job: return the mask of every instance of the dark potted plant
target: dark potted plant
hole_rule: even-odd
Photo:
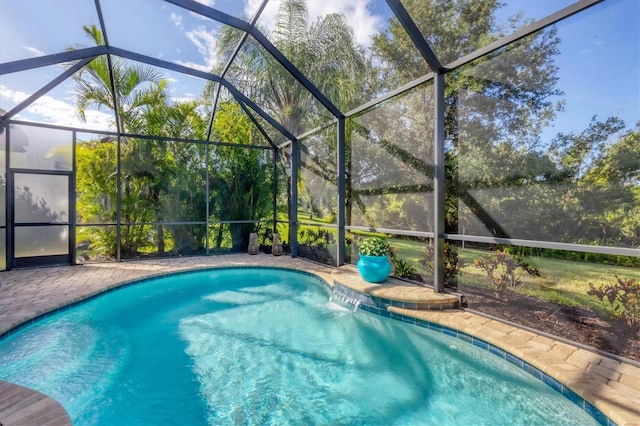
[[[382,282],[386,280],[391,270],[391,264],[389,260],[390,247],[386,240],[379,237],[367,237],[358,244],[359,254],[359,259],[357,263],[358,270],[362,279],[368,282],[377,283]]]

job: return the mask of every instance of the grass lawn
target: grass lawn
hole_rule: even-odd
[[[596,298],[588,295],[589,283],[593,283],[595,287],[605,284],[612,284],[616,282],[616,276],[627,279],[635,279],[640,281],[640,268],[622,267],[593,263],[530,256],[525,258],[528,263],[539,269],[540,277],[533,276],[523,272],[520,277],[522,284],[516,292],[567,305],[588,307],[604,314],[603,306]],[[474,286],[490,287],[486,273],[473,265],[474,260],[488,256],[490,252],[478,249],[463,248],[459,250],[459,259],[464,262],[459,279],[462,284]],[[426,244],[408,239],[391,237],[387,239],[391,246],[398,249],[396,256],[409,262],[418,272],[426,277],[430,277],[431,273],[423,264],[418,263],[427,250]],[[301,224],[299,231],[306,228],[317,229],[314,225],[326,226],[321,220],[311,220],[307,214],[299,213],[299,220],[314,224],[306,227]],[[365,236],[378,234],[357,231],[349,233]],[[330,232],[334,231],[325,227]]]
[[[542,257],[525,257],[526,261],[540,271],[540,277],[532,276],[525,272],[520,277],[523,283],[517,292],[564,304],[589,307],[602,312],[602,305],[596,298],[586,295],[591,282],[596,288],[603,284],[613,284],[616,280],[616,276],[623,278],[640,280],[640,268],[632,268],[546,258]],[[468,285],[489,287],[489,283],[486,273],[473,265],[474,260],[490,255],[487,251],[466,248],[459,250],[459,258],[464,262],[465,266],[461,268],[460,282]],[[398,248],[397,256],[408,261],[422,274],[430,275],[430,271],[418,262],[426,251],[426,245],[418,242],[397,238],[389,238],[390,245]]]

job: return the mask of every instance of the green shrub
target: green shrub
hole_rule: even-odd
[[[457,288],[457,278],[460,268],[464,267],[464,261],[459,256],[457,248],[446,241],[444,247],[444,286],[452,288]],[[435,250],[434,246],[431,242],[427,247],[426,253],[422,257],[419,262],[433,272],[434,270],[434,258]]]
[[[601,302],[615,317],[624,318],[628,326],[634,328],[640,324],[640,283],[635,279],[627,279],[616,276],[616,283],[609,285],[602,285],[596,289],[592,283],[588,283],[590,288],[586,294],[597,297]]]
[[[485,272],[492,288],[498,293],[502,293],[514,290],[522,284],[521,276],[525,271],[531,275],[540,276],[538,269],[528,263],[519,256],[512,256],[505,251],[499,250],[492,254],[483,258],[474,260],[474,265]]]
[[[304,245],[313,246],[321,248],[325,247],[333,242],[334,236],[330,231],[322,229],[318,229],[315,231],[310,228],[301,228],[299,232],[299,242]]]
[[[372,256],[386,256],[390,254],[390,247],[387,241],[381,238],[377,237],[369,237],[359,242],[358,246],[359,250],[359,254],[363,255]]]
[[[416,268],[412,265],[407,260],[397,257],[398,248],[394,247],[390,247],[390,260],[393,266],[394,270],[394,275],[401,278],[412,278],[417,273]]]

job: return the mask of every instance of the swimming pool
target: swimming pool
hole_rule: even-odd
[[[518,368],[469,343],[416,326],[390,320],[362,311],[355,313],[328,302],[329,292],[318,279],[298,272],[262,268],[201,271],[165,277],[122,288],[32,324],[0,341],[0,378],[36,389],[56,398],[67,410],[75,424],[342,424],[595,424],[595,420],[548,386]]]

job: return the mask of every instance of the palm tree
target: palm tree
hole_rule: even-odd
[[[158,71],[150,67],[129,64],[119,57],[111,57],[111,73],[108,58],[103,55],[93,60],[73,76],[75,83],[74,97],[78,113],[82,120],[86,120],[86,109],[90,106],[107,109],[116,113],[118,132],[134,132],[144,127],[145,111],[156,105],[164,104],[166,99],[165,89],[167,82]],[[144,189],[139,187],[140,182],[136,182],[136,172],[123,174],[124,189],[121,213],[124,222],[147,222],[150,218],[144,207],[144,200],[139,200],[139,194]],[[136,225],[126,225],[123,230],[121,248],[125,254],[135,254],[139,246],[143,241],[144,226]],[[94,25],[82,27],[88,37],[97,45],[104,45],[104,39],[100,30]],[[143,158],[140,153],[136,154],[137,144],[131,140],[131,155],[136,158]]]
[[[267,218],[271,210],[272,194],[272,178],[269,163],[265,157],[267,151],[242,147],[220,146],[213,149],[210,166],[211,198],[212,213],[217,215],[219,220],[244,220],[253,221]],[[221,104],[213,126],[214,138],[246,145],[253,145],[257,131],[238,105],[225,102]],[[231,239],[232,251],[247,250],[250,232],[255,232],[257,227],[252,223],[230,223],[229,228]],[[216,240],[216,249],[220,249],[222,243],[223,229],[221,224]]]
[[[341,110],[346,111],[361,103],[365,86],[366,76],[370,68],[363,49],[355,40],[353,31],[342,14],[330,14],[310,24],[306,4],[304,0],[284,0],[280,6],[273,32],[265,28],[259,28],[275,46],[326,96]],[[253,39],[249,37],[226,77],[237,85],[244,93],[266,109],[294,135],[299,135],[314,116],[324,114],[314,106],[314,99],[300,83]],[[225,52],[231,51],[238,38],[225,33],[229,29],[223,29],[218,48],[220,60],[226,59]],[[212,87],[208,87],[206,94],[210,94]]]
[[[113,76],[113,91],[107,56],[99,56],[92,61],[73,76],[76,86],[74,92],[76,105],[81,119],[86,121],[86,108],[92,105],[110,110],[118,113],[118,127],[120,132],[127,132],[140,120],[140,116],[144,108],[164,101],[166,97],[165,90],[167,82],[163,77],[161,73],[150,67],[127,64],[123,59],[112,56],[111,61]],[[95,25],[83,26],[83,30],[96,45],[104,45],[104,39],[100,30]]]
[[[204,183],[204,151],[201,145],[189,143],[144,140],[139,142],[135,159],[130,165],[137,177],[146,181],[145,192],[147,198],[151,201],[156,221],[184,221],[183,210],[189,211],[189,219],[203,220],[205,216]],[[198,111],[198,103],[193,101],[175,103],[171,105],[164,103],[156,103],[146,108],[135,132],[174,138],[205,139],[205,121]],[[179,251],[193,252],[202,249],[204,241],[205,226],[198,226],[191,232],[185,226],[175,225],[170,227],[175,247]],[[164,253],[164,233],[162,224],[157,224],[157,235],[158,253]]]
[[[258,29],[341,111],[346,111],[362,103],[366,96],[371,67],[365,55],[364,49],[356,43],[353,31],[342,14],[329,14],[310,24],[306,2],[302,0],[285,0],[281,3],[273,32],[266,28]],[[326,112],[306,89],[254,39],[249,37],[225,77],[233,83],[246,95],[267,111],[294,135],[299,135],[307,128],[327,120]],[[239,39],[238,32],[223,28],[218,47],[220,61],[225,61]],[[324,170],[335,170],[335,155],[316,159]],[[336,185],[336,174],[329,172],[322,175]],[[287,202],[290,207],[291,181],[287,179]],[[205,92],[205,97],[210,97],[214,88],[210,84]],[[286,163],[291,157],[284,154],[281,158]],[[335,149],[335,138],[328,143]],[[220,64],[213,69],[223,69]],[[348,133],[346,144],[350,144]]]

